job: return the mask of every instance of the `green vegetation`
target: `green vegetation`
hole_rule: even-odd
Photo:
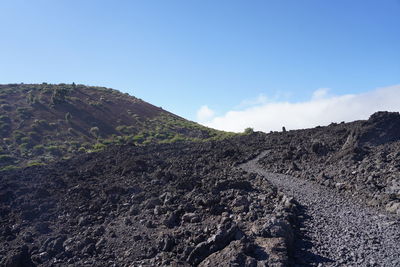
[[[244,130],[244,134],[248,135],[254,133],[254,129],[250,127],[249,127]]]
[[[32,162],[27,163],[27,167],[38,166],[40,166],[47,165],[41,162],[36,161],[32,161]]]
[[[98,127],[92,127],[89,132],[96,138],[100,137],[99,136],[99,133],[100,131]]]
[[[4,155],[0,155],[0,164],[7,164],[14,163],[16,160],[16,158],[15,158],[10,155],[6,155],[2,154]]]
[[[13,165],[7,165],[9,166],[1,167],[0,166],[0,171],[7,171],[19,169],[20,167]]]
[[[3,123],[11,123],[11,119],[6,115],[0,115],[0,122]]]
[[[236,134],[215,130],[184,119],[167,112],[157,107],[152,106],[142,100],[109,88],[99,87],[90,87],[78,84],[44,84],[18,84],[0,85],[0,122],[0,147],[5,148],[0,151],[0,155],[6,155],[12,157],[13,161],[0,163],[0,168],[12,169],[17,167],[32,166],[48,163],[52,161],[69,158],[79,153],[89,153],[101,151],[110,145],[135,145],[140,146],[155,143],[170,143],[187,141],[198,142],[228,138]]]
[[[65,98],[68,93],[69,90],[66,88],[60,87],[56,87],[55,89],[54,87],[53,93],[51,99],[51,103],[55,106],[66,102],[66,98]]]
[[[41,145],[37,145],[33,147],[32,152],[36,155],[42,155],[44,152],[45,151],[45,147],[44,146],[40,144]]]
[[[106,147],[106,145],[101,143],[98,143],[94,145],[93,147],[94,148],[88,151],[90,152],[98,152],[104,150]]]
[[[32,117],[32,113],[31,113],[30,109],[23,107],[18,107],[16,110],[18,114],[18,117],[21,119],[30,119]]]

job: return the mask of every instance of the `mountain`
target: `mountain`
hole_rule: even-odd
[[[135,97],[108,88],[69,84],[42,84],[16,84],[0,85],[0,169],[8,169],[23,166],[29,166],[48,163],[63,158],[68,158],[79,153],[98,151],[110,144],[125,144],[142,145],[159,142],[164,143],[182,141],[193,141],[218,139],[233,135],[232,134],[214,130],[184,119]]]

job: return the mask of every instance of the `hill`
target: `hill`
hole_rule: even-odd
[[[232,134],[214,130],[184,119],[135,97],[108,88],[69,84],[16,84],[0,85],[0,169],[10,169],[22,166],[29,166],[48,163],[62,158],[66,159],[79,153],[98,151],[110,144],[127,144],[142,145],[159,142],[164,143],[186,140],[194,141],[216,139],[223,138]]]

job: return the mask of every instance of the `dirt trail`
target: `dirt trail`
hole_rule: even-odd
[[[257,163],[259,159],[267,155],[268,151],[263,153],[256,158],[242,165],[241,168],[249,172],[254,172],[263,176],[289,196],[293,196],[300,205],[300,215],[299,238],[296,242],[295,255],[296,266],[400,266],[400,220],[375,209],[367,206],[359,201],[344,195],[336,191],[322,186],[312,182],[285,175],[271,173],[261,168]]]

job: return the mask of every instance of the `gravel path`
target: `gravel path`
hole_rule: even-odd
[[[299,236],[295,250],[295,260],[297,266],[400,266],[400,220],[368,206],[338,192],[312,182],[285,175],[271,173],[261,168],[257,163],[259,159],[269,152],[264,152],[255,159],[242,165],[242,169],[262,175],[288,196],[293,196],[301,206]]]

